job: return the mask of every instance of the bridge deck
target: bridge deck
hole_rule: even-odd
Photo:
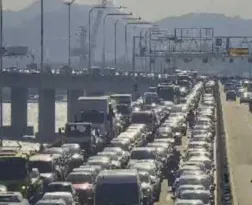
[[[234,205],[251,205],[252,195],[252,183],[249,182],[252,178],[252,114],[249,112],[247,104],[240,104],[238,100],[235,102],[227,102],[225,99],[225,95],[223,90],[221,95],[222,99],[222,104],[224,116],[224,120],[226,135],[229,163],[231,178],[231,184],[233,192]]]

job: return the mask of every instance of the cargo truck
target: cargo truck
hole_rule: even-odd
[[[109,96],[98,96],[96,97],[79,97],[78,100],[77,104],[75,108],[75,117],[77,122],[82,122],[91,123],[94,129],[98,129],[102,137],[106,139],[107,140],[111,140],[115,135],[115,115],[112,104],[109,102],[111,101]]]

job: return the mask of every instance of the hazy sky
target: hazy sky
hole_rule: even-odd
[[[167,16],[179,15],[192,12],[208,12],[223,13],[230,16],[236,16],[238,15],[245,18],[252,18],[252,0],[113,0],[118,5],[122,5],[128,7],[128,10],[138,14],[147,20],[157,20]],[[30,4],[33,0],[3,0],[3,5],[5,9],[20,9]],[[83,3],[97,3],[102,0],[76,0],[76,2]]]

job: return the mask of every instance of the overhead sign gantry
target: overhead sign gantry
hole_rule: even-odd
[[[139,48],[135,46],[133,50],[135,61],[134,59],[134,63],[136,62],[136,58],[148,59],[150,69],[155,64],[158,59],[162,59],[165,64],[170,64],[170,62],[173,62],[173,67],[177,59],[182,59],[186,63],[190,63],[194,58],[201,59],[203,63],[208,63],[210,59],[220,59],[224,60],[229,59],[229,63],[233,63],[235,58],[240,58],[249,62],[252,63],[252,36],[214,36],[214,28],[177,28],[172,32],[167,31],[167,32],[155,30],[156,31],[149,31],[145,37],[144,44],[142,44],[142,38],[144,37],[134,37],[141,39],[141,42]]]

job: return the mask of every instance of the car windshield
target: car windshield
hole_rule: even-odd
[[[28,170],[28,160],[24,159],[26,158],[12,157],[3,157],[5,158],[0,158],[0,180],[4,181],[7,180],[19,180],[23,179],[27,176]]]
[[[68,174],[67,181],[68,181],[72,183],[73,184],[89,183],[92,183],[92,176],[87,174],[70,174],[69,176]]]
[[[130,112],[130,107],[127,105],[118,105],[116,106],[118,113],[125,114],[129,114]]]
[[[65,129],[65,135],[68,137],[90,137],[91,135],[91,125],[87,124],[75,123],[68,123],[70,124],[66,124]],[[67,146],[68,149],[72,149],[75,148],[75,147],[67,145],[65,145],[65,149],[66,147]]]
[[[178,190],[181,194],[183,191],[190,190],[204,190],[206,189],[202,186],[182,186],[178,188]]]
[[[136,151],[132,151],[131,154],[130,158],[133,159],[141,160],[144,159],[155,159],[156,157],[154,153],[150,151],[146,150],[134,150]]]
[[[63,153],[63,149],[61,148],[50,148],[46,149],[42,152],[45,154],[62,154]]]
[[[138,183],[122,183],[108,184],[104,183],[96,186],[96,190],[95,199],[96,205],[130,205],[139,204],[139,188],[137,184]]]
[[[204,187],[208,187],[210,185],[210,181],[207,179],[199,179],[196,177],[194,178],[186,178],[180,179],[178,185],[203,185]]]
[[[83,122],[98,123],[103,123],[105,119],[105,114],[103,112],[93,111],[84,111],[86,112],[82,112],[81,115],[81,121]]]
[[[133,113],[132,118],[132,124],[149,124],[153,122],[153,119],[151,114],[149,113]]]
[[[204,204],[208,204],[209,202],[209,195],[205,193],[189,192],[184,192],[184,193],[182,192],[180,196],[182,200],[183,199],[197,200],[201,200]]]
[[[30,164],[31,168],[38,168],[39,172],[42,173],[51,173],[53,172],[53,168],[52,163],[51,161],[30,161]]]

